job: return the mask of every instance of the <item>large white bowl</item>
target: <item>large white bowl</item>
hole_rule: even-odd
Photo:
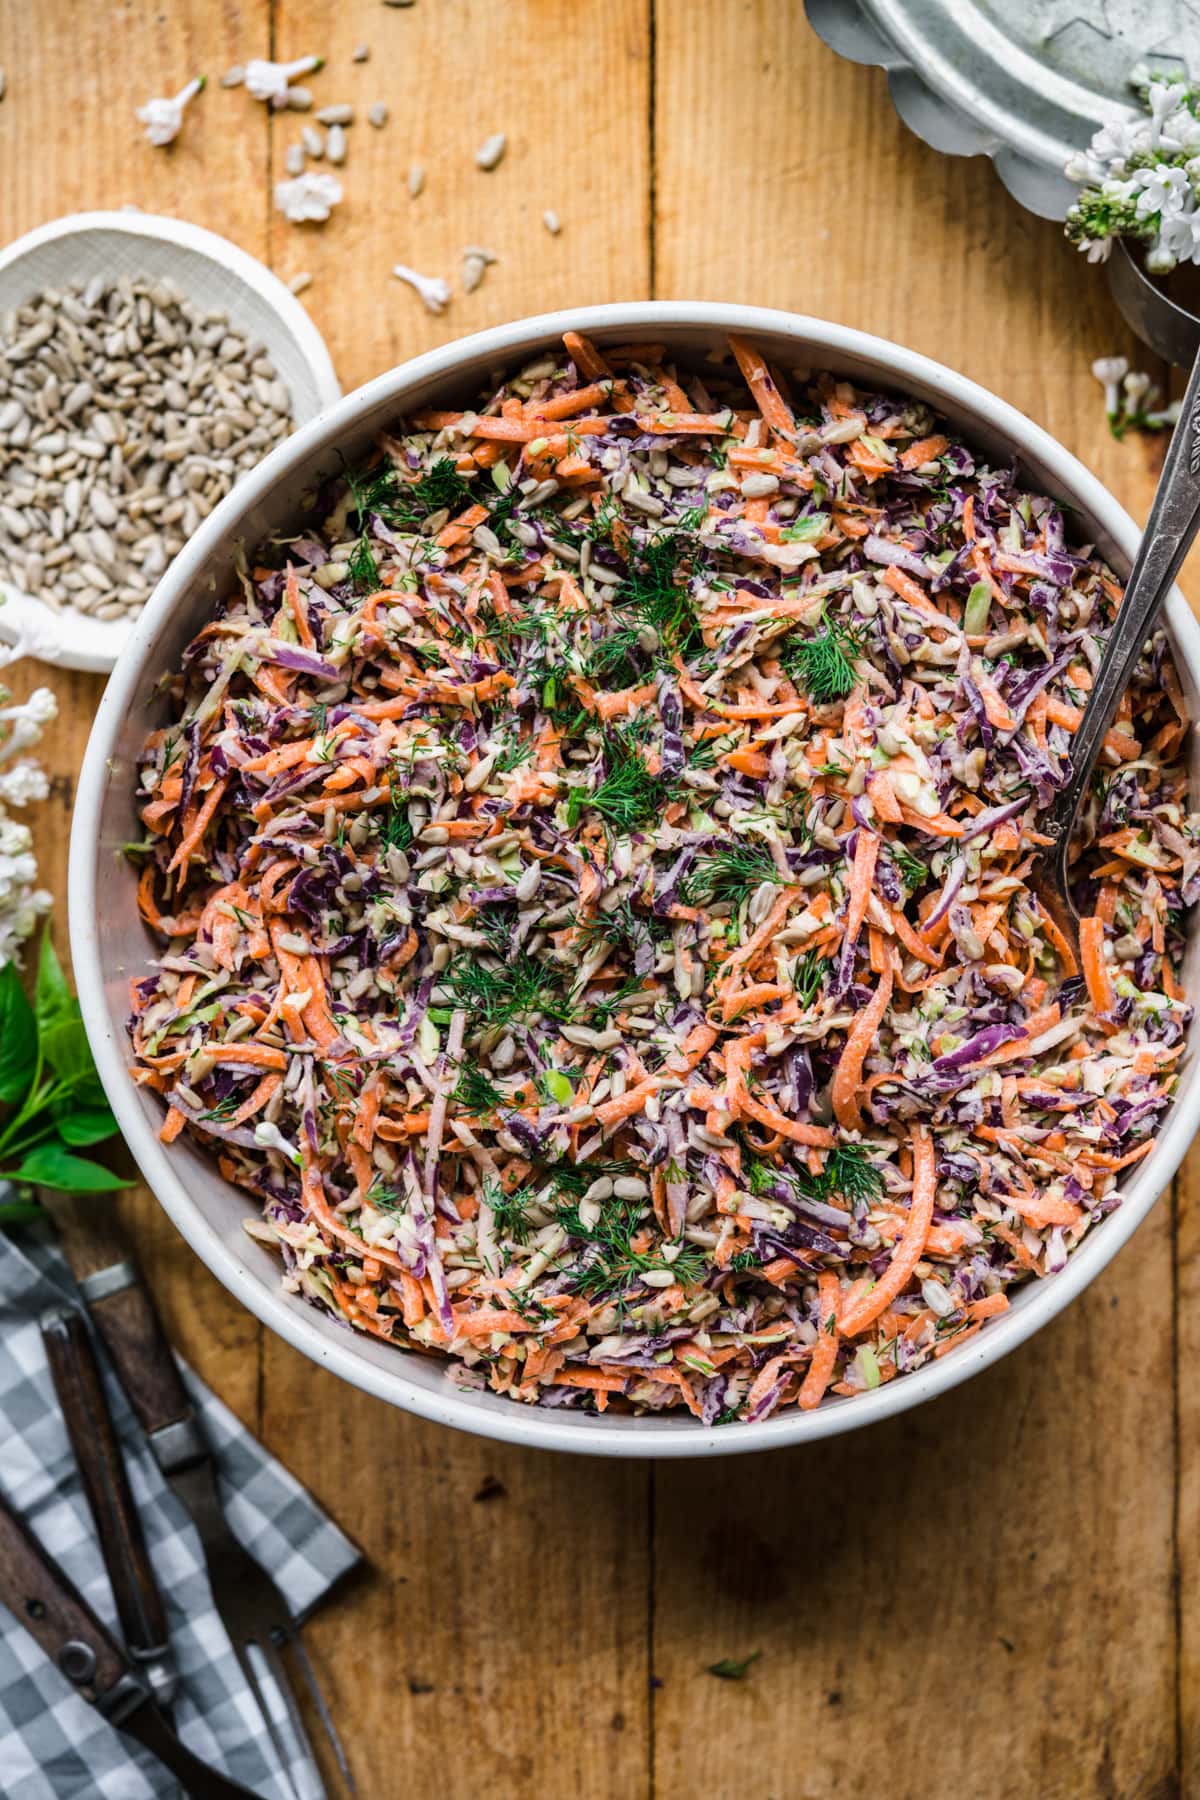
[[[0,251],[0,311],[23,304],[46,285],[85,284],[95,275],[143,275],[175,281],[191,300],[226,311],[231,324],[265,347],[290,394],[295,424],[306,424],[342,395],[323,337],[301,303],[269,268],[222,236],[182,220],[131,211],[86,211],[40,225]],[[8,580],[0,563],[0,642],[21,645],[25,653],[65,667],[101,673],[110,670],[132,634],[129,618],[100,619],[67,606],[57,611]]]
[[[813,1412],[787,1411],[758,1424],[707,1429],[688,1417],[596,1417],[525,1407],[491,1394],[458,1392],[445,1377],[443,1362],[388,1347],[352,1331],[279,1290],[279,1260],[241,1229],[254,1203],[222,1179],[211,1160],[185,1136],[167,1149],[157,1139],[162,1107],[126,1076],[128,985],[154,951],[133,904],[135,878],[119,847],[139,835],[133,803],[135,755],[145,732],[162,720],[154,685],[205,619],[211,599],[229,584],[236,543],[253,543],[289,522],[300,493],[339,465],[338,450],[353,460],[396,415],[434,404],[470,400],[495,371],[534,354],[572,327],[600,341],[664,339],[673,352],[701,355],[731,330],[750,336],[781,366],[829,367],[859,382],[912,393],[930,402],[973,442],[994,453],[1018,452],[1026,479],[1076,508],[1075,524],[1125,572],[1138,542],[1135,523],[1078,461],[1021,413],[968,380],[917,353],[825,321],[739,306],[658,302],[599,307],[529,319],[439,348],[369,383],[279,447],[216,509],[173,564],[138,624],[106,690],[87,749],[74,816],[69,883],[72,952],[84,1017],[106,1091],[142,1173],[184,1236],[218,1278],[264,1322],[302,1352],[370,1393],[420,1415],[491,1437],[532,1446],[620,1456],[715,1456],[815,1440],[888,1417],[948,1390],[1025,1341],[1083,1290],[1131,1235],[1174,1173],[1200,1121],[1196,1058],[1189,1056],[1157,1147],[1126,1181],[1124,1204],[1091,1232],[1060,1275],[1019,1289],[1010,1310],[944,1359],[860,1397],[832,1400]],[[1191,708],[1200,688],[1200,630],[1177,590],[1168,601],[1166,622]],[[1190,953],[1184,979],[1196,994],[1196,956]]]

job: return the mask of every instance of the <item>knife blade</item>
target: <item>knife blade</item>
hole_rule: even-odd
[[[317,1764],[279,1648],[284,1643],[297,1656],[348,1791],[354,1796],[356,1787],[343,1746],[283,1596],[230,1530],[220,1503],[211,1454],[181,1378],[154,1302],[111,1219],[97,1199],[46,1192],[42,1197],[56,1224],[89,1315],[99,1332],[166,1481],[193,1519],[205,1553],[214,1602],[226,1625],[244,1675],[258,1701],[279,1760],[294,1787],[293,1766],[297,1752]],[[294,1747],[289,1753],[249,1646],[257,1647],[280,1698]]]
[[[126,1471],[124,1455],[116,1433],[87,1324],[78,1308],[58,1305],[42,1316],[40,1328],[54,1385],[96,1529],[117,1608],[126,1652],[144,1673],[154,1695],[167,1717],[179,1683],[171,1661],[165,1610]]]
[[[176,1735],[158,1707],[147,1685],[137,1676],[123,1652],[77,1590],[7,1503],[0,1497],[0,1597],[79,1694],[102,1713],[117,1730],[138,1738],[180,1781],[191,1800],[257,1800],[254,1791],[205,1764]]]

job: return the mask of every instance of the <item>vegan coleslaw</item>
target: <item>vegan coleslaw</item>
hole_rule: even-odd
[[[1058,1271],[1081,1236],[1120,1201],[1119,1175],[1151,1150],[1191,1018],[1178,978],[1185,908],[1200,894],[1200,821],[1187,810],[1184,701],[1162,632],[1154,633],[1108,737],[1075,870],[1082,967],[1028,884],[1040,813],[1068,777],[1071,742],[1122,590],[1091,546],[1069,544],[1061,508],[980,459],[920,402],[770,366],[748,341],[685,371],[652,342],[604,348],[574,333],[467,409],[410,416],[360,465],[330,473],[297,533],[263,546],[187,650],[140,764],[140,907],[163,952],[132,990],[133,1077],[164,1096],[164,1140],[191,1132],[262,1208],[247,1228],[279,1251],[285,1287],[360,1331],[445,1360],[450,1380],[549,1407],[687,1410],[710,1426],[865,1392],[952,1350],[1007,1308],[1014,1285]]]

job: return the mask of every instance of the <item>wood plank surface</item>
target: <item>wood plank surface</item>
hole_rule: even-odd
[[[886,1426],[807,1450],[697,1465],[616,1464],[516,1452],[409,1418],[344,1386],[266,1333],[214,1282],[144,1192],[125,1203],[177,1344],[367,1550],[372,1572],[307,1630],[365,1798],[570,1795],[580,1800],[699,1795],[771,1800],[1168,1796],[1200,1791],[1200,1466],[1200,1164],[1193,1158],[1178,1187],[1178,1223],[1166,1202],[1097,1285],[1029,1347],[943,1400]],[[797,0],[343,0],[121,0],[107,7],[0,0],[0,242],[61,211],[130,201],[214,226],[281,271],[313,273],[306,299],[348,388],[418,350],[525,312],[649,294],[745,300],[833,317],[933,354],[1009,398],[1075,450],[1140,518],[1149,504],[1159,445],[1110,439],[1088,363],[1098,354],[1132,349],[1099,275],[1008,197],[986,163],[938,158],[897,123],[881,74],[840,63],[812,36]],[[343,205],[325,228],[293,228],[271,210],[271,188],[300,122],[215,85],[227,65],[266,53],[325,55],[316,98],[355,102]],[[65,852],[73,783],[100,681],[22,664],[8,678],[17,693],[49,680],[64,709],[45,749],[54,795],[33,817],[43,873],[59,898],[56,937],[65,948]],[[455,278],[467,243],[498,255],[481,288],[434,319],[387,271],[396,260]],[[203,68],[212,83],[169,152],[143,145],[132,109]],[[762,1651],[745,1682],[717,1682],[705,1665]],[[472,151],[497,129],[510,140],[499,169],[481,174]],[[361,116],[377,99],[391,110],[378,133]],[[427,171],[420,199],[406,192],[412,162]],[[556,239],[540,223],[546,206],[564,222]]]

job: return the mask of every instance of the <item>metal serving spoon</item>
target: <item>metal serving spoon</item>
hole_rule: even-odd
[[[1200,354],[1194,363],[1145,530],[1116,619],[1072,746],[1070,779],[1038,826],[1053,842],[1043,848],[1029,879],[1039,899],[1067,937],[1079,963],[1078,918],[1068,879],[1068,859],[1074,823],[1109,728],[1157,614],[1200,527]]]

